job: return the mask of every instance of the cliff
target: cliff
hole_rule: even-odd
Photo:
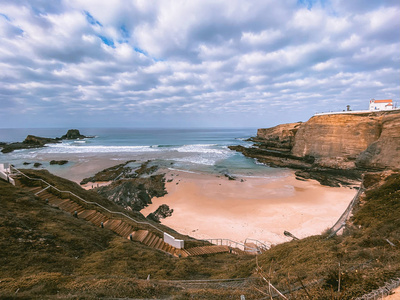
[[[338,175],[354,179],[360,176],[363,171],[374,170],[400,169],[400,110],[375,112],[318,115],[303,123],[300,122],[280,125],[270,128],[257,130],[257,136],[250,139],[256,143],[250,149],[239,146],[229,147],[233,150],[240,151],[245,155],[256,159],[271,166],[286,167],[303,170],[297,173],[300,177],[313,178],[322,181],[314,176],[318,173],[319,178],[323,172],[329,177]],[[334,183],[328,185],[338,185]]]

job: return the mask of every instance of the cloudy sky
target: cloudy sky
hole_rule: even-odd
[[[348,105],[353,109],[367,109],[369,99],[392,99],[400,105],[400,0],[281,0],[50,0],[0,0],[0,127],[266,127],[285,122],[305,121],[316,112],[342,110]]]

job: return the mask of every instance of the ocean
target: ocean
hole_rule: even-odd
[[[153,160],[162,167],[190,172],[198,172],[228,174],[233,176],[260,177],[268,177],[276,175],[282,170],[270,168],[257,162],[253,159],[244,157],[241,153],[229,150],[228,145],[241,145],[248,147],[253,143],[245,141],[250,137],[256,135],[256,129],[144,129],[122,128],[91,128],[89,129],[80,129],[81,134],[95,137],[82,140],[65,140],[61,143],[48,145],[44,148],[19,150],[6,154],[0,154],[0,161],[12,163],[18,168],[24,167],[23,162],[31,163],[36,162],[42,163],[41,168],[46,168],[56,174],[61,173],[65,174],[68,169],[78,162],[89,160],[95,157],[102,157],[120,162],[128,160],[135,160],[142,161]],[[52,138],[59,137],[66,133],[68,129],[47,129],[0,129],[0,141],[5,142],[23,141],[28,134]],[[63,166],[51,166],[47,163],[53,159],[66,159],[71,162]]]

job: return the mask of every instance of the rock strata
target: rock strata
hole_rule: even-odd
[[[301,122],[279,125],[271,128],[259,129],[256,137],[249,139],[254,142],[253,147],[247,148],[240,146],[231,146],[230,149],[241,152],[246,156],[254,158],[261,162],[273,167],[287,167],[299,170],[296,174],[299,178],[305,179],[312,178],[317,180],[323,184],[334,186],[349,184],[360,178],[362,173],[367,170],[400,169],[400,110],[390,111],[320,115],[312,117],[309,121],[302,123]]]

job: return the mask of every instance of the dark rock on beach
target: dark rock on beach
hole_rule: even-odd
[[[101,171],[89,178],[82,179],[81,184],[85,184],[91,182],[108,181],[112,181],[112,183],[106,186],[95,188],[95,191],[108,199],[121,205],[127,209],[135,211],[139,211],[150,204],[153,197],[163,197],[167,192],[165,188],[165,174],[153,174],[159,167],[155,165],[151,165],[151,161],[149,161],[139,164],[132,160],[125,163],[114,166]]]
[[[132,167],[128,165],[135,162],[135,160],[131,160],[126,162],[103,170],[97,173],[93,176],[88,178],[83,179],[80,183],[82,185],[91,182],[95,183],[96,182],[114,181],[118,179],[127,178],[132,178],[137,177],[137,176],[136,172],[134,172]]]
[[[51,160],[50,163],[50,165],[63,165],[68,163],[68,160]]]
[[[150,204],[153,197],[159,197],[163,196],[167,193],[165,189],[165,178],[163,174],[155,175],[145,178],[136,178],[119,180],[114,182],[109,185],[101,187],[96,189],[99,194],[114,202],[134,211],[139,211]]]
[[[167,217],[171,216],[174,210],[169,208],[169,206],[165,204],[161,204],[157,209],[157,210],[149,214],[146,218],[147,218],[158,223],[160,223],[160,219],[163,219]]]

